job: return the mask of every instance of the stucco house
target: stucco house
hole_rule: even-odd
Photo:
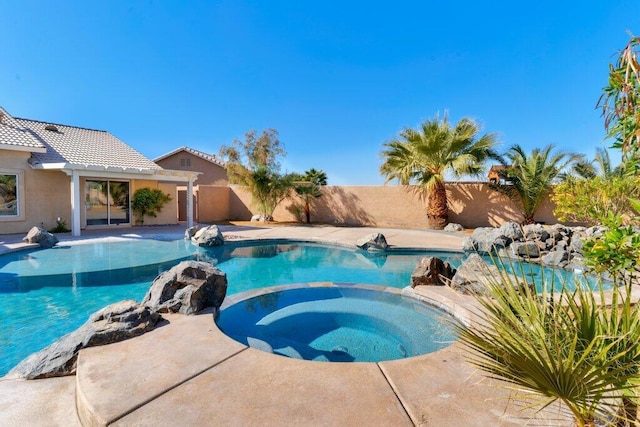
[[[194,219],[199,222],[212,222],[227,219],[229,199],[228,187],[229,183],[225,162],[215,156],[186,146],[183,146],[154,159],[155,163],[163,168],[195,172],[199,173],[192,190],[188,191],[186,187],[178,187],[178,216],[180,220],[185,220],[187,213],[187,194],[192,194],[191,202],[194,207],[193,211]]]
[[[125,224],[135,224],[129,203],[136,190],[144,187],[159,188],[177,201],[177,189],[178,185],[192,188],[198,172],[164,169],[106,131],[56,124],[35,120],[12,117],[4,108],[0,107],[0,234],[27,232],[32,226],[41,226],[47,229],[56,225],[57,217],[66,222],[75,236],[80,235],[82,229],[94,227],[115,227]],[[174,224],[178,222],[177,202],[166,205],[156,218],[145,219],[145,224]],[[193,225],[193,208],[188,204],[186,218],[188,226]]]

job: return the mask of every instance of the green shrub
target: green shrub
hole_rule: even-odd
[[[158,212],[172,199],[170,195],[164,193],[158,189],[153,189],[146,187],[137,190],[134,194],[131,203],[132,210],[137,217],[136,223],[140,224],[144,224],[144,216],[156,217]]]

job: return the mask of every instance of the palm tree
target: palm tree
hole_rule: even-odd
[[[505,155],[505,166],[504,177],[509,184],[495,184],[494,188],[510,197],[519,208],[524,218],[523,224],[534,224],[534,216],[538,209],[547,197],[551,190],[554,182],[561,174],[564,169],[573,163],[583,158],[579,155],[560,151],[555,153],[553,145],[549,145],[542,149],[534,148],[528,156],[520,145],[513,145]]]
[[[613,165],[609,153],[606,149],[600,147],[596,149],[596,155],[592,161],[587,161],[582,159],[574,164],[572,170],[579,177],[586,179],[592,179],[599,176],[607,180],[617,177],[623,176],[624,172],[624,166],[623,164],[613,167]]]
[[[303,199],[304,205],[303,209],[304,209],[306,223],[310,225],[311,219],[310,210],[311,212],[311,202],[314,198],[318,198],[322,196],[321,186],[327,186],[327,174],[323,171],[312,168],[304,173],[304,175],[296,176],[295,175],[293,184],[295,192]]]
[[[463,118],[454,127],[449,123],[447,113],[441,121],[438,115],[422,124],[419,129],[406,128],[399,133],[399,138],[386,143],[381,154],[384,160],[379,172],[389,181],[396,180],[402,185],[417,184],[427,192],[427,217],[430,228],[443,229],[448,221],[448,202],[445,187],[445,175],[450,174],[457,178],[464,175],[479,175],[483,170],[485,159],[499,157],[494,150],[496,143],[496,134],[485,134],[478,138],[480,127],[475,121],[469,118]]]

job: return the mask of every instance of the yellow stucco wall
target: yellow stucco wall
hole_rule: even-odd
[[[353,225],[370,225],[394,227],[410,227],[423,228],[427,226],[426,215],[426,201],[421,193],[412,188],[390,185],[386,186],[328,186],[323,189],[325,195],[313,201],[311,212],[312,222],[321,223]],[[519,222],[523,219],[509,198],[491,189],[484,183],[449,183],[447,187],[449,202],[449,219],[468,228],[484,226],[497,226],[508,221]],[[257,211],[251,203],[251,195],[244,187],[231,186],[229,220],[248,220]],[[292,200],[286,200],[274,211],[274,219],[281,222],[296,221]],[[558,222],[553,213],[553,205],[548,200],[536,214],[536,220],[551,224]],[[302,202],[297,198],[297,204]]]
[[[131,197],[133,197],[135,191],[141,188],[148,187],[153,189],[158,188],[166,194],[169,194],[172,200],[164,206],[162,210],[158,213],[157,217],[153,217],[145,216],[144,221],[144,225],[157,225],[178,224],[178,196],[176,183],[152,181],[153,180],[131,180]],[[135,225],[136,217],[132,212],[132,225]]]
[[[8,217],[0,218],[0,234],[26,233],[34,226],[42,226],[46,229],[54,228],[58,216],[69,225],[71,221],[70,196],[70,179],[64,172],[36,170],[32,169],[27,163],[31,153],[5,150],[0,150],[0,169],[6,169],[19,170],[23,179],[24,215],[19,220]]]

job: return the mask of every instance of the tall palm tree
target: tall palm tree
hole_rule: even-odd
[[[554,152],[554,145],[549,145],[542,149],[534,148],[529,155],[518,145],[513,145],[505,155],[504,163],[507,167],[504,172],[505,178],[511,184],[496,184],[494,188],[510,197],[520,209],[523,216],[523,224],[534,224],[534,216],[537,211],[552,189],[552,185],[566,167],[583,158],[579,155],[562,151]]]
[[[445,187],[445,176],[449,174],[455,177],[466,175],[479,175],[483,170],[485,160],[489,158],[499,158],[494,149],[497,143],[495,134],[486,134],[479,137],[480,127],[475,121],[469,118],[463,118],[454,127],[449,123],[447,113],[441,121],[438,115],[424,122],[419,129],[406,128],[399,133],[399,138],[385,143],[381,155],[384,160],[379,172],[389,181],[397,180],[401,185],[417,184],[427,192],[427,217],[430,228],[443,229],[448,221],[448,202]]]

